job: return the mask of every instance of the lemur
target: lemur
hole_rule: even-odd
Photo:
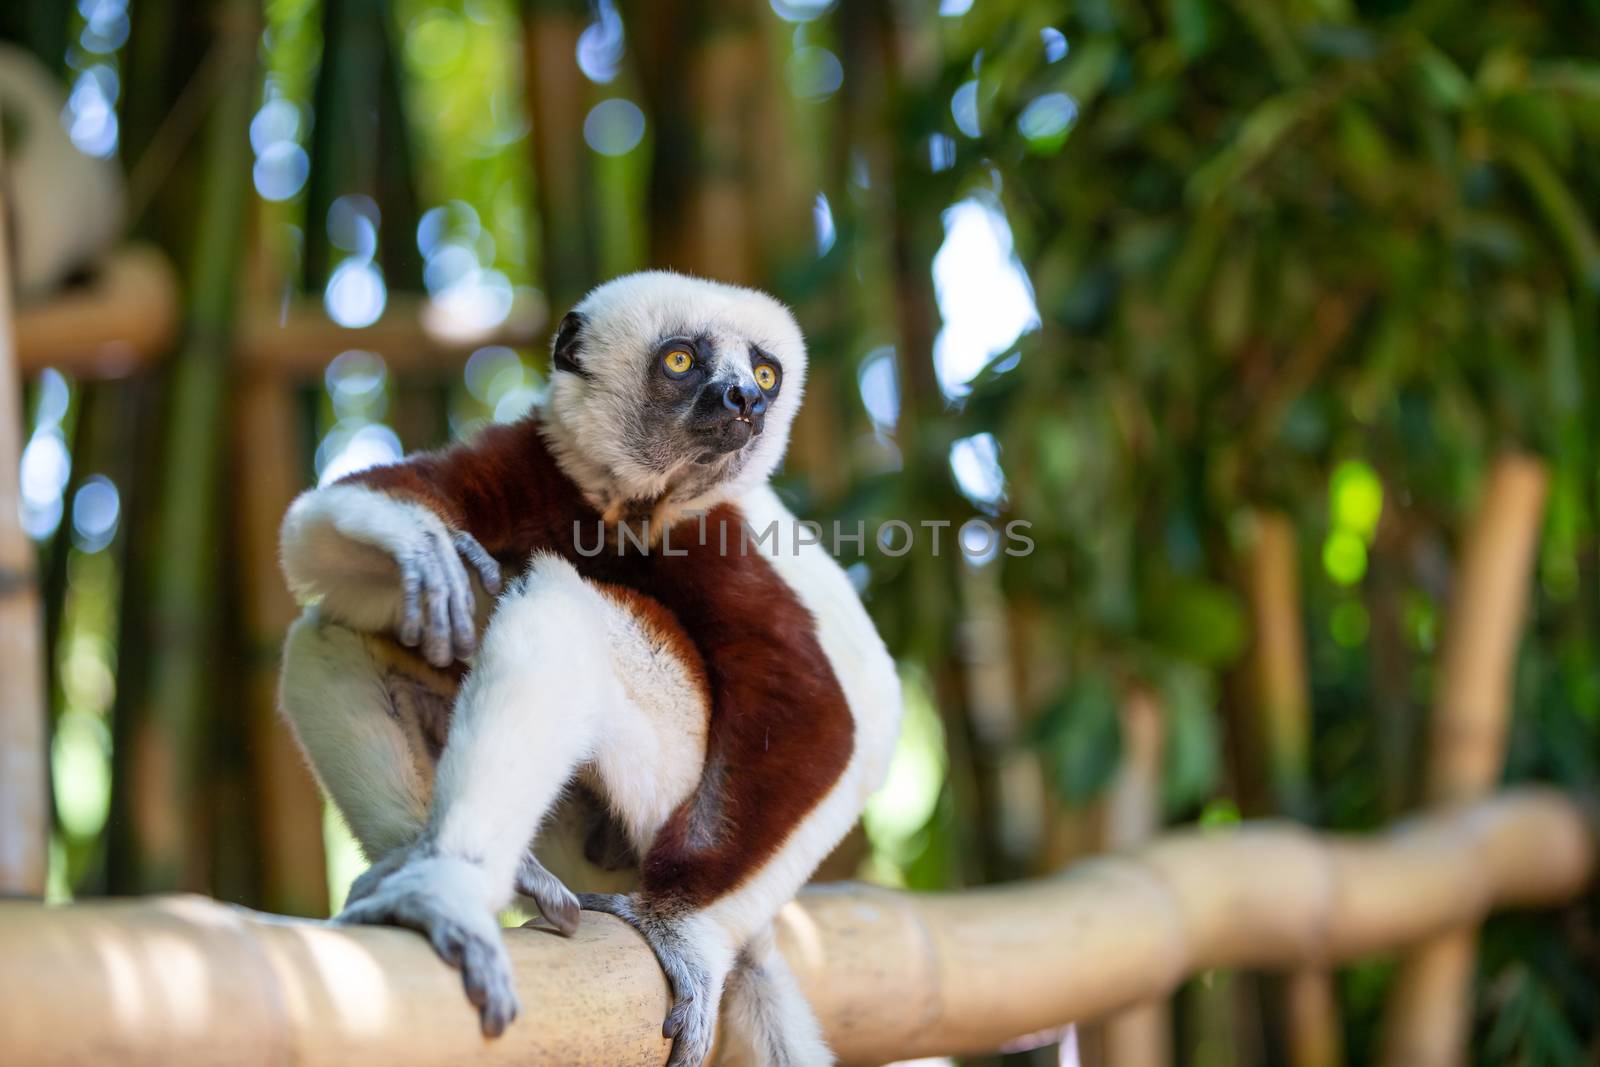
[[[280,704],[315,772],[374,864],[353,886],[340,922],[402,925],[425,933],[444,960],[457,967],[487,1036],[499,1035],[519,1010],[496,914],[520,888],[560,930],[575,929],[580,908],[619,916],[647,940],[669,980],[673,1002],[663,1025],[672,1067],[696,1067],[708,1057],[726,983],[726,1058],[759,1064],[832,1063],[815,1019],[773,942],[772,921],[852,825],[886,772],[901,713],[896,668],[845,573],[797,525],[769,485],[801,400],[807,355],[799,327],[782,303],[756,291],[660,271],[624,276],[590,292],[556,330],[548,398],[520,421],[486,429],[473,442],[366,470],[297,498],[281,533],[283,569],[305,610],[286,640]],[[592,876],[581,862],[554,875],[529,848],[560,802],[576,793],[599,797],[639,858],[634,892],[573,895],[563,883]],[[633,520],[658,532],[629,537]]]

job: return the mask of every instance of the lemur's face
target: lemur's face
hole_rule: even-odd
[[[765,293],[665,272],[650,272],[622,277],[594,290],[563,320],[554,345],[554,376],[547,416],[560,448],[580,477],[592,494],[652,501],[669,494],[683,500],[767,479],[781,459],[803,387],[806,357],[803,339],[789,311]]]

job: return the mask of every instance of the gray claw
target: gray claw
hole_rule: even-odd
[[[530,851],[525,855],[516,880],[517,892],[533,900],[544,918],[566,937],[576,933],[580,920],[580,906],[578,898],[555,876],[548,871]]]

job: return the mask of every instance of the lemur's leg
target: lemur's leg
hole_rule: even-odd
[[[500,601],[483,639],[479,661],[462,686],[439,767],[427,827],[400,864],[340,917],[342,921],[402,925],[424,932],[447,961],[461,968],[470,999],[479,1007],[486,1034],[498,1035],[518,1011],[505,950],[493,915],[508,899],[528,842],[566,785],[586,763],[607,783],[605,792],[624,822],[642,829],[650,816],[658,823],[694,786],[703,756],[704,698],[701,693],[692,708],[699,717],[700,747],[681,755],[670,750],[687,743],[630,699],[630,684],[654,688],[664,680],[650,643],[626,633],[634,617],[556,557],[539,557]],[[656,676],[639,675],[633,658]],[[614,758],[629,743],[629,760]],[[676,793],[662,786],[679,779]]]
[[[394,710],[382,665],[373,658],[362,634],[323,618],[312,609],[293,624],[285,644],[280,706],[325,791],[332,798],[370,861],[376,862],[413,842],[425,824],[431,789],[432,767],[419,760]]]
[[[353,883],[346,902],[357,901],[402,864],[406,850],[424,831],[433,787],[434,767],[444,743],[455,687],[453,680],[420,663],[405,664],[382,654],[383,640],[323,618],[313,608],[292,625],[285,647],[280,706],[321,784],[334,801],[373,866]],[[578,923],[577,899],[529,853],[517,875],[518,891],[531,898],[544,916],[563,933],[572,934]]]

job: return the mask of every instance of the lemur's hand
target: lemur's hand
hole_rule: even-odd
[[[429,663],[441,668],[472,655],[476,647],[474,597],[468,566],[477,574],[484,588],[492,597],[501,591],[500,566],[470,533],[449,528],[433,511],[419,504],[380,496],[381,504],[364,500],[365,506],[347,515],[334,514],[334,527],[344,536],[368,544],[391,557],[399,570],[401,598],[396,626],[397,638],[408,647],[420,648]]]
[[[384,861],[360,887],[360,897],[351,901],[334,921],[341,924],[386,925],[404,927],[425,935],[443,961],[460,972],[467,998],[478,1011],[482,1031],[486,1037],[499,1037],[520,1011],[513,974],[493,908],[485,902],[492,898],[479,864],[438,854],[421,845],[397,853],[394,862]]]
[[[489,595],[498,595],[501,585],[499,566],[472,535],[464,531],[449,531],[440,523],[437,530],[423,529],[421,537],[397,548],[394,553],[402,580],[402,605],[398,637],[402,643],[412,647],[420,645],[427,660],[439,668],[472,655],[475,650],[474,596],[466,567],[470,563]]]

